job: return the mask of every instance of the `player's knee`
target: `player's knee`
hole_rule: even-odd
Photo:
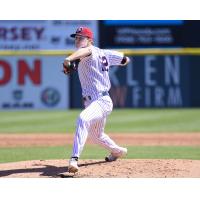
[[[79,120],[84,123],[86,123],[90,122],[90,121],[89,117],[82,112],[81,112],[78,119]]]

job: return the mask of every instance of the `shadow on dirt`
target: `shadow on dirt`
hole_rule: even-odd
[[[108,163],[105,161],[99,161],[95,162],[90,162],[82,164],[77,165],[81,168],[82,167],[84,167],[94,165],[100,165],[98,164]],[[70,175],[68,174],[61,173],[57,175],[58,177],[63,178],[69,178]],[[78,173],[77,173],[72,176],[70,177],[75,177],[73,178],[79,177]]]
[[[107,163],[107,161],[98,161],[96,162],[89,162],[84,164],[80,164],[77,166],[81,167],[85,166],[96,165],[100,164]]]
[[[37,168],[32,168],[20,169],[16,169],[0,171],[0,177],[4,177],[8,176],[12,174],[24,174],[28,173],[26,174],[35,173],[42,173],[38,176],[49,177],[56,177],[59,175],[57,174],[68,172],[68,168],[66,167],[58,167],[50,165],[42,165],[45,167]],[[68,175],[70,176],[68,177],[74,177],[72,176]]]
[[[59,178],[71,178],[76,177],[76,174],[69,173],[68,171],[68,167],[56,167],[58,166],[40,164],[39,163],[32,166],[39,166],[36,168],[30,168],[18,169],[6,170],[0,171],[0,177],[6,177],[13,174],[25,174],[36,173],[40,173],[39,176],[42,177]],[[90,162],[82,164],[79,164],[79,167],[83,167],[86,166],[102,164],[102,163],[106,163],[106,161],[99,161],[97,162]],[[40,166],[42,167],[39,167]]]

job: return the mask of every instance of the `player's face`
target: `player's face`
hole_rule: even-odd
[[[75,44],[76,48],[80,48],[87,47],[89,42],[88,38],[83,36],[80,36],[76,35],[75,38]]]

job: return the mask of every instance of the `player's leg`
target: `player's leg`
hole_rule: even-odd
[[[121,147],[114,142],[105,132],[104,134],[104,129],[106,122],[106,117],[105,117],[101,119],[100,119],[93,124],[90,128],[90,131],[89,136],[91,140],[95,143],[100,145],[101,146],[105,148],[110,152],[113,154],[111,155],[118,155],[115,157],[121,157],[121,156],[126,154],[128,149]]]
[[[78,171],[78,159],[80,156],[84,146],[87,139],[89,127],[90,127],[91,121],[93,117],[94,110],[98,112],[98,110],[93,106],[95,105],[91,104],[85,109],[81,112],[77,120],[76,125],[76,132],[74,138],[73,148],[71,158],[69,162],[69,164],[68,171],[74,173]]]
[[[69,165],[69,169],[68,167],[69,172],[76,172],[78,171],[78,167],[77,163],[78,159],[80,156],[84,146],[87,139],[88,134],[89,130],[93,123],[103,117],[103,114],[101,106],[96,102],[98,101],[94,101],[85,109],[81,112],[78,119],[77,120],[77,125],[76,132],[74,138],[73,150],[71,158]]]
[[[77,126],[75,135],[74,140],[73,151],[72,156],[75,157],[79,157],[82,151],[84,146],[87,139],[88,133],[90,128],[95,122],[103,117],[102,109],[97,102],[92,102],[88,107],[81,112],[77,120]]]
[[[104,129],[106,122],[106,117],[111,113],[113,104],[111,98],[108,96],[102,98],[97,101],[102,110],[103,115],[102,117],[97,119],[90,127],[90,131],[89,135],[93,142],[98,144],[107,149],[111,152],[111,155],[115,155],[114,157],[116,158],[126,154],[127,153],[127,149],[119,146],[106,134],[105,135]]]

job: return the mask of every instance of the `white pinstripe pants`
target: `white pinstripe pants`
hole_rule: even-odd
[[[111,152],[117,152],[119,151],[119,147],[109,136],[104,133],[104,129],[106,121],[106,117],[111,113],[113,106],[112,99],[108,96],[104,96],[99,98],[99,99],[92,102],[88,101],[90,100],[85,101],[85,107],[86,107],[80,114],[77,120],[77,124],[73,147],[72,157],[80,157],[82,151],[88,136],[95,143],[100,145],[105,148]]]

